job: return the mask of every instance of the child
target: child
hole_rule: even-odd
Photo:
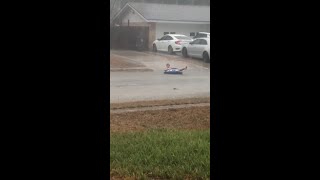
[[[165,70],[178,69],[176,68],[170,68],[170,64],[168,62],[166,65],[167,69]],[[187,65],[185,68],[179,69],[179,71],[182,71],[187,69]]]

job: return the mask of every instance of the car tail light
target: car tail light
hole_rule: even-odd
[[[175,44],[181,45],[181,41],[175,41]]]

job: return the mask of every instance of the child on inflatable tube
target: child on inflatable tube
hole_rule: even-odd
[[[175,68],[170,68],[170,64],[168,62],[166,65],[167,69],[165,71],[173,70],[177,70],[182,72],[182,71],[187,69],[187,65],[186,67],[181,69]]]

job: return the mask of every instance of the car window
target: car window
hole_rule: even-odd
[[[205,38],[209,36],[206,34],[201,33],[197,33],[197,35],[193,38]]]
[[[203,45],[207,45],[208,44],[206,40],[202,39],[200,39],[200,44]]]
[[[190,40],[192,39],[186,36],[173,36],[176,38],[180,40]]]
[[[167,36],[165,40],[172,40],[174,39],[170,36]]]
[[[197,39],[193,41],[192,44],[199,44],[200,43],[200,39]]]
[[[163,36],[160,40],[165,40],[167,36]]]
[[[205,34],[200,34],[197,36],[202,37],[207,37],[207,35]]]

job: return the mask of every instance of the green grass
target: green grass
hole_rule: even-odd
[[[209,130],[203,131],[187,131],[165,130],[150,131],[130,133],[121,133],[111,134],[110,145],[110,166],[111,176],[118,177],[130,177],[138,179],[163,178],[166,179],[210,179],[210,134]]]

